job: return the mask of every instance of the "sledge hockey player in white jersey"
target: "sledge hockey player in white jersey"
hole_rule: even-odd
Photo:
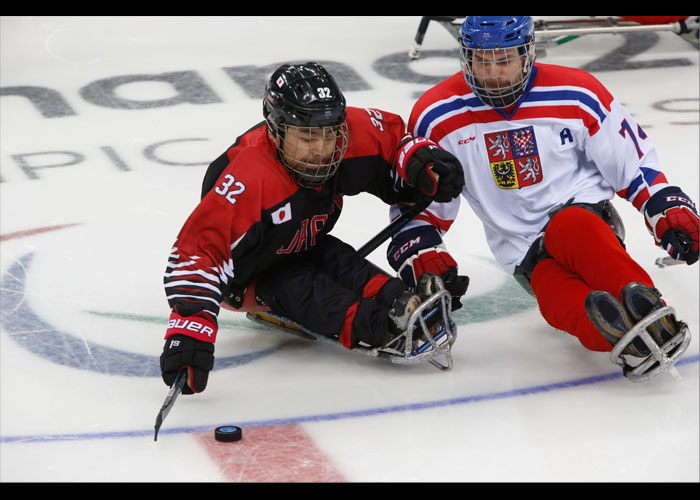
[[[407,126],[410,133],[428,139],[454,154],[462,163],[466,179],[462,194],[482,222],[489,246],[498,262],[536,297],[542,315],[551,326],[575,336],[588,350],[608,352],[630,380],[643,381],[671,368],[691,340],[686,324],[677,320],[645,270],[625,251],[623,225],[610,200],[616,193],[642,213],[656,244],[668,251],[672,258],[692,264],[698,260],[698,215],[692,200],[678,187],[670,185],[660,169],[654,147],[645,132],[600,82],[583,70],[535,63],[534,23],[528,16],[469,16],[461,27],[461,71],[427,91],[415,104]],[[457,265],[441,241],[457,214],[460,198],[444,204],[434,203],[396,236],[388,250],[388,261],[404,280],[412,284],[425,271],[446,277],[456,273]],[[402,209],[392,206],[392,217]]]

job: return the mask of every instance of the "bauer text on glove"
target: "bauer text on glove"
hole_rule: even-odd
[[[160,362],[163,381],[170,386],[174,381],[178,373],[183,369],[188,369],[188,383],[183,389],[183,394],[190,394],[202,392],[206,387],[209,373],[212,369],[214,364],[214,342],[216,335],[217,325],[199,316],[181,317],[174,311],[171,315],[169,326],[165,337],[166,341],[160,358]]]

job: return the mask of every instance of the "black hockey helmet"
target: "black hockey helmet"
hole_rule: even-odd
[[[313,61],[302,64],[284,64],[274,71],[266,87],[263,102],[263,114],[268,128],[277,148],[280,160],[290,171],[297,182],[304,187],[315,187],[322,184],[335,173],[347,147],[346,102],[343,95],[334,79],[323,66]],[[321,158],[304,157],[303,149],[292,149],[291,145],[285,148],[285,143],[290,127],[293,127],[294,139],[303,138],[300,143],[321,137],[327,143],[336,145]]]

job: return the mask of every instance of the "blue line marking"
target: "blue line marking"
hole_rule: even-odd
[[[259,427],[339,420],[428,409],[519,397],[584,386],[623,378],[622,371],[589,377],[499,392],[480,394],[455,398],[345,412],[313,415],[238,423],[236,425],[243,428]],[[30,436],[0,436],[0,443],[19,443],[65,441],[81,441],[85,440],[145,437],[152,440],[154,430],[106,432],[102,433],[44,435]],[[166,434],[179,434],[206,431],[213,429],[218,425],[211,424],[206,426],[186,427],[159,430],[159,436]],[[700,360],[700,355],[693,355],[679,360],[674,366],[680,366],[696,363]]]

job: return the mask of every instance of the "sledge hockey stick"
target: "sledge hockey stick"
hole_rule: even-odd
[[[180,395],[187,380],[187,369],[184,369],[179,372],[170,388],[169,392],[165,399],[163,404],[157,416],[155,424],[155,428],[154,441],[157,441],[158,433],[163,421],[171,410],[178,396]]]
[[[685,261],[673,259],[673,258],[669,256],[667,257],[660,257],[655,260],[655,264],[660,268],[664,268],[681,264],[685,264]]]
[[[431,204],[432,200],[428,198],[421,200],[409,208],[399,217],[386,227],[363,246],[358,252],[361,256],[365,257],[368,255],[385,241],[394,235],[404,226]],[[177,398],[181,393],[187,379],[187,370],[182,370],[178,374],[170,389],[161,409],[156,417],[154,441],[157,441],[158,432],[164,420],[172,408]]]
[[[685,233],[681,231],[677,231],[677,237],[679,241],[681,248],[680,250],[682,255],[688,254],[692,248],[693,242],[691,238]],[[655,260],[655,264],[660,268],[664,268],[677,265],[686,263],[686,260],[677,260],[670,256],[660,257]]]
[[[405,225],[416,217],[432,203],[432,198],[422,198],[376,235],[358,250],[358,254],[362,257],[366,257],[386,240],[399,232]],[[453,311],[459,309],[461,306],[459,299],[466,291],[469,283],[469,278],[465,276],[457,276],[445,281],[445,285],[455,298],[453,305]]]
[[[393,236],[409,222],[412,220],[430,205],[433,199],[427,198],[423,198],[412,206],[407,209],[403,214],[393,221],[360,248],[358,252],[361,257],[367,257],[373,251],[388,239]]]

